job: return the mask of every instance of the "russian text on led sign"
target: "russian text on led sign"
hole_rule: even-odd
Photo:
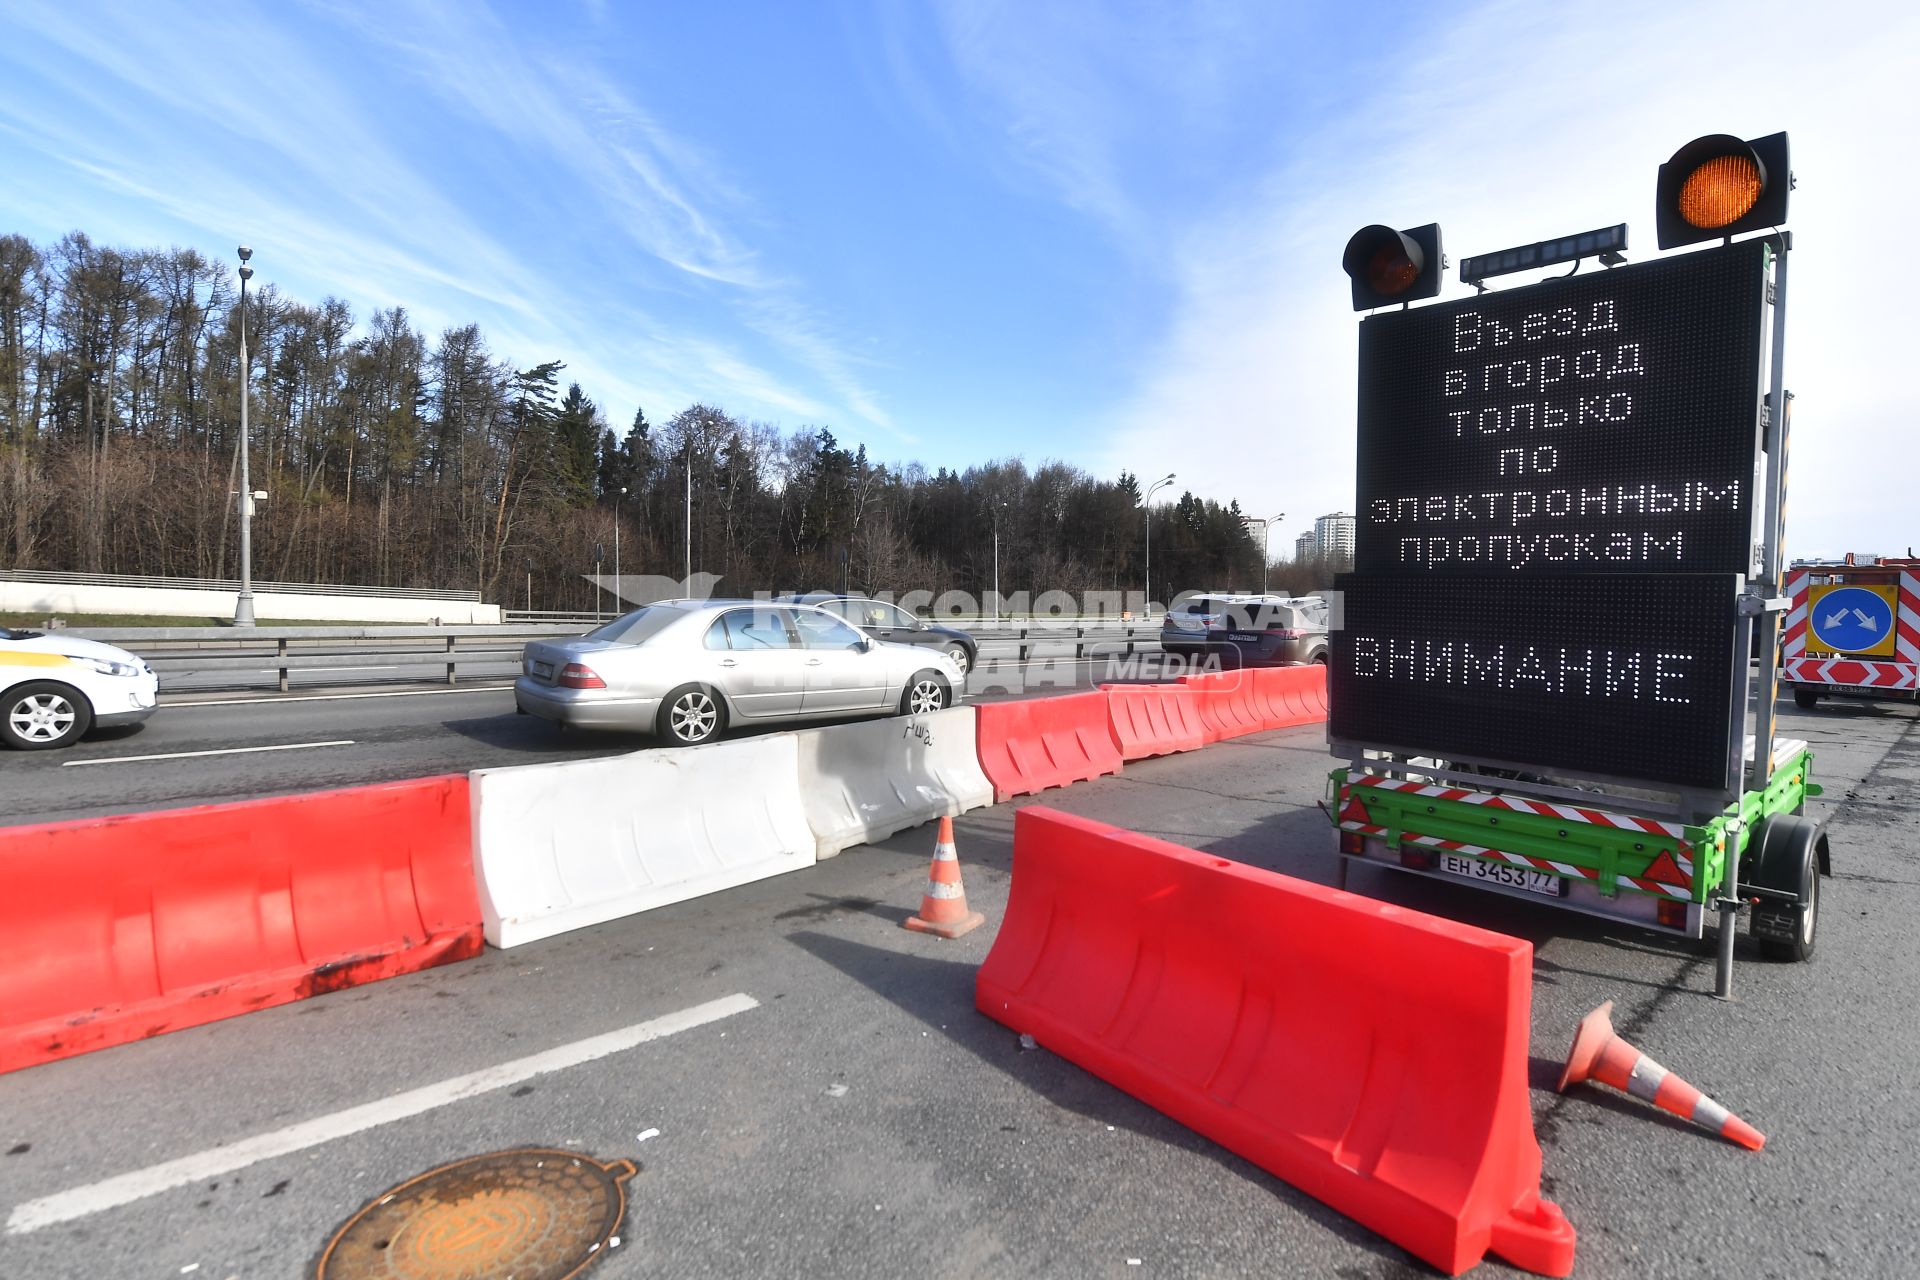
[[[1739,572],[1749,559],[1765,245],[1749,242],[1656,262],[1489,294],[1450,304],[1371,316],[1361,325],[1357,569],[1364,572],[1463,574],[1523,572]]]
[[[1441,757],[1518,762],[1571,774],[1713,789],[1724,786],[1732,699],[1735,575],[1642,575],[1419,578],[1355,574],[1342,576],[1344,626],[1331,634],[1331,736],[1338,742]]]

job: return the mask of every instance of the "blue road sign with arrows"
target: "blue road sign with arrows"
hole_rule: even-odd
[[[1820,647],[1842,654],[1891,654],[1894,625],[1894,607],[1889,593],[1862,586],[1837,586],[1815,594],[1809,605],[1809,626],[1815,641]]]

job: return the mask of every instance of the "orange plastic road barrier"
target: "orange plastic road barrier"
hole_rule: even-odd
[[[903,927],[913,931],[933,934],[948,939],[959,937],[984,924],[984,915],[968,909],[958,861],[951,817],[942,817],[926,889],[919,914],[902,921]]]
[[[1260,668],[1254,671],[1254,702],[1264,717],[1263,728],[1274,729],[1325,721],[1328,717],[1327,684],[1327,667],[1321,663],[1301,666]]]
[[[11,1070],[477,955],[483,946],[471,847],[467,778],[448,776],[275,799],[0,829],[0,1051],[0,1071]]]
[[[1255,672],[1243,668],[1181,677],[1181,682],[1195,697],[1201,719],[1211,743],[1259,732],[1266,726],[1264,712],[1256,707],[1254,699]]]
[[[1110,722],[1106,692],[1096,691],[977,705],[977,749],[982,769],[994,786],[996,802],[1121,771],[1124,760]]]
[[[1198,700],[1192,692],[1177,684],[1100,685],[1107,696],[1111,728],[1124,760],[1131,761],[1153,756],[1197,749],[1208,742],[1207,729],[1200,719]]]
[[[1360,1222],[1449,1274],[1459,1274],[1491,1251],[1532,1272],[1563,1277],[1572,1267],[1576,1234],[1555,1205],[1539,1196],[1541,1153],[1532,1129],[1527,1083],[1532,948],[1527,942],[1239,864],[1040,807],[1028,807],[1016,816],[1013,874],[1006,916],[975,984],[978,1009]]]
[[[1614,1002],[1608,1000],[1582,1019],[1559,1083],[1559,1091],[1591,1078],[1643,1100],[1751,1150],[1760,1150],[1767,1140],[1758,1130],[1616,1034],[1609,1017]]]

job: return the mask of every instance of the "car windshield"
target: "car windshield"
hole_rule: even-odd
[[[660,632],[677,619],[684,616],[682,610],[657,606],[644,606],[587,633],[583,638],[628,645],[639,645]]]

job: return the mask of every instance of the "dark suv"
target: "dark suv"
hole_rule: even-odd
[[[823,593],[809,593],[781,598],[783,602],[811,604],[840,617],[880,642],[935,648],[946,654],[965,674],[971,672],[977,660],[977,640],[966,632],[926,622],[893,604],[864,597]]]
[[[1209,652],[1218,653],[1228,665],[1255,665],[1325,664],[1329,659],[1325,603],[1314,597],[1283,599],[1261,598],[1229,602],[1211,621],[1206,634]]]

